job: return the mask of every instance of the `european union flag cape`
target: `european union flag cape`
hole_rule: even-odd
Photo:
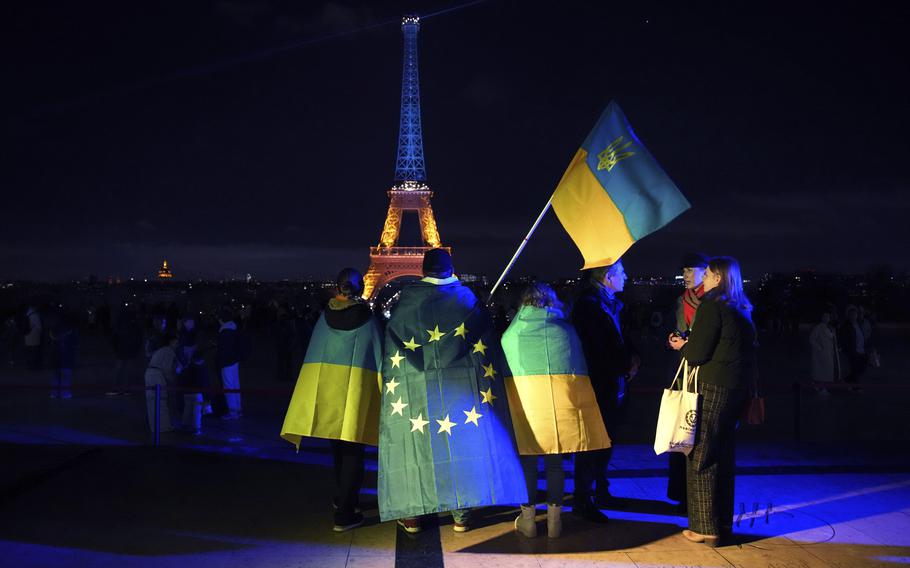
[[[575,330],[559,310],[523,305],[502,337],[502,346],[512,374],[505,379],[513,424],[520,454],[529,455],[578,452],[607,448],[611,445],[589,377],[580,341]]]
[[[383,401],[380,416],[378,489],[380,518],[386,520],[472,507],[527,502],[526,489],[513,440],[504,386],[504,365],[489,315],[470,290],[453,278],[437,281],[421,281],[405,288],[387,326],[383,364]]]
[[[381,396],[380,392],[381,336],[375,318],[370,318],[364,325],[352,330],[338,330],[327,325],[324,313],[315,326],[281,432],[281,437],[299,447],[301,437],[313,437],[343,440],[374,445],[378,444],[378,422]]]

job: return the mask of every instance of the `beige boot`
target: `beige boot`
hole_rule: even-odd
[[[561,513],[562,506],[558,506],[550,504],[547,505],[547,529],[549,538],[560,538],[562,528]]]
[[[536,513],[535,507],[532,504],[531,506],[521,505],[521,513],[515,520],[514,524],[516,531],[528,538],[533,538],[537,536],[537,529],[535,517]]]

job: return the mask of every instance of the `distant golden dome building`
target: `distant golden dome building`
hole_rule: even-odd
[[[158,271],[158,279],[172,279],[173,275],[170,269],[169,269],[167,260],[164,260],[162,266]]]

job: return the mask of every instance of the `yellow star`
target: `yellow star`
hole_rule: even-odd
[[[438,341],[446,334],[441,332],[440,331],[438,325],[436,325],[434,330],[426,330],[429,335],[429,342]]]
[[[392,362],[392,368],[395,368],[400,367],[400,361],[406,358],[404,356],[400,356],[400,352],[397,350],[395,355],[390,357],[390,358]]]
[[[494,370],[492,362],[488,365],[482,365],[484,372],[483,378],[489,377],[493,380],[495,380],[496,371]]]
[[[387,393],[394,394],[395,394],[395,390],[400,383],[396,382],[394,378],[393,378],[388,382],[386,383]]]
[[[476,413],[476,407],[472,407],[472,409],[470,412],[466,411],[462,411],[466,414],[466,419],[465,424],[471,422],[475,424],[475,426],[479,426],[477,420],[484,415]]]
[[[403,416],[402,412],[404,408],[409,405],[407,403],[403,403],[401,397],[399,397],[398,401],[391,403],[393,409],[390,415],[399,414],[397,415]]]
[[[462,323],[457,327],[456,327],[454,335],[455,337],[459,337],[459,336],[466,340],[466,334],[469,330],[466,329],[464,323]]]
[[[482,340],[478,340],[478,342],[473,345],[474,349],[473,348],[473,353],[480,353],[485,356],[485,351],[487,347],[487,346],[483,344]]]
[[[416,343],[414,338],[412,335],[412,338],[408,341],[403,344],[405,348],[415,352],[416,348],[421,347],[421,345]]]
[[[421,412],[416,419],[410,419],[412,425],[411,432],[419,431],[419,432],[423,433],[423,429],[429,422],[428,420],[424,420]]]
[[[445,432],[451,436],[452,432],[451,433],[451,428],[457,424],[450,421],[448,413],[444,419],[445,420],[436,420],[440,427],[437,433],[441,433],[445,431]]]
[[[485,403],[492,405],[493,401],[498,397],[492,393],[492,388],[488,388],[487,391],[480,391],[480,393],[483,397],[482,404]]]

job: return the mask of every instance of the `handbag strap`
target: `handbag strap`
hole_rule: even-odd
[[[687,362],[685,358],[681,358],[680,364],[677,370],[673,380],[668,390],[677,390],[676,386],[679,381],[680,373],[682,372],[684,379],[688,382],[689,371]],[[684,387],[682,385],[678,388],[682,389]]]
[[[691,382],[693,390],[691,392],[698,394],[698,377],[700,366],[694,366],[691,371],[691,374],[687,374],[686,389],[688,391]]]

